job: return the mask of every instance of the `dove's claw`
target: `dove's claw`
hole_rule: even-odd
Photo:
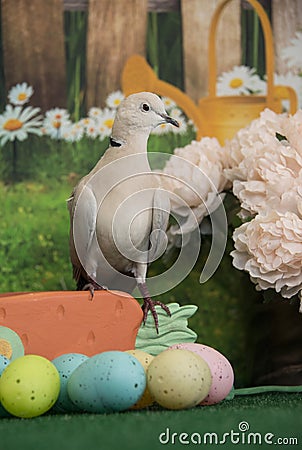
[[[91,295],[90,299],[88,300],[92,301],[94,296],[94,292],[97,290],[107,290],[107,288],[96,283],[97,282],[91,281],[90,282],[84,285],[82,289],[83,290],[89,290]]]
[[[153,301],[151,298],[147,297],[148,298],[144,298],[144,303],[142,307],[144,315],[143,316],[143,322],[145,325],[147,318],[148,312],[150,311],[153,317],[157,334],[159,333],[159,330],[158,315],[156,311],[155,306],[159,306],[171,317],[171,313],[169,309],[166,305],[159,301]]]
[[[154,321],[157,334],[159,333],[159,330],[158,315],[156,311],[155,306],[159,306],[171,317],[171,313],[169,309],[166,305],[159,301],[153,301],[151,298],[149,291],[145,282],[143,283],[138,283],[138,286],[142,294],[144,301],[143,306],[142,304],[143,316],[143,322],[145,325],[147,318],[148,313],[150,310],[154,320]]]

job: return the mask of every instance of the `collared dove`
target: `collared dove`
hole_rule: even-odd
[[[165,232],[167,227],[170,209],[169,196],[160,186],[159,178],[151,171],[147,155],[147,141],[152,129],[161,124],[168,123],[179,126],[176,120],[168,116],[161,100],[157,95],[147,92],[141,92],[127,97],[119,106],[114,123],[109,147],[90,173],[83,178],[75,188],[68,202],[71,226],[70,235],[70,253],[74,276],[78,289],[90,288],[93,296],[93,289],[106,288],[130,292],[137,285],[143,297],[144,323],[150,309],[158,333],[158,320],[155,305],[159,305],[170,315],[169,308],[160,302],[152,300],[146,284],[147,265],[162,253],[166,242]]]

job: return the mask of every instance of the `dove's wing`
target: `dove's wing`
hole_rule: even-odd
[[[71,240],[70,245],[71,249],[71,261],[74,267],[74,274],[77,281],[83,269],[87,273],[93,277],[97,267],[97,260],[93,257],[94,251],[91,250],[95,247],[95,236],[97,212],[97,204],[95,196],[91,187],[86,183],[82,188],[75,191],[73,195],[68,201],[68,206],[71,216]]]
[[[166,248],[167,244],[167,239],[166,232],[168,224],[170,212],[170,201],[168,192],[159,188],[155,190],[153,201],[153,207],[152,226],[150,236],[149,263],[159,258],[164,252]]]

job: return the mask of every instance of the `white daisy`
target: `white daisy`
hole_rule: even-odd
[[[172,132],[172,128],[175,128],[170,124],[166,123],[162,123],[152,130],[152,134],[158,135],[167,134],[167,133]]]
[[[86,135],[91,138],[94,139],[98,136],[99,132],[97,123],[93,122],[91,125],[86,128]]]
[[[234,66],[233,69],[227,72],[223,72],[218,78],[217,83],[217,95],[248,95],[252,93],[257,94],[261,93],[265,91],[266,84],[256,73],[255,68],[250,68],[246,66]]]
[[[179,115],[181,116],[177,117],[177,120],[179,124],[179,127],[172,126],[171,132],[172,131],[176,134],[184,134],[187,132],[188,128],[188,124],[185,117],[183,115]]]
[[[177,134],[182,134],[186,132],[190,124],[193,128],[194,126],[193,122],[185,117],[181,109],[177,107],[175,107],[170,111],[169,115],[178,121],[179,125],[180,125],[179,128],[175,127],[172,127],[173,132]]]
[[[86,130],[87,128],[93,124],[95,124],[95,120],[94,120],[90,117],[85,117],[86,118],[82,118],[80,121],[81,126]]]
[[[197,132],[197,128],[195,124],[192,119],[189,119],[187,123],[188,126],[192,127],[193,131]]]
[[[63,136],[64,132],[71,124],[70,118],[68,111],[65,109],[58,108],[54,108],[46,112],[46,116],[44,120],[43,125],[45,130],[45,134],[49,135],[52,139],[59,139]]]
[[[177,120],[179,119],[177,118],[181,118],[183,114],[181,109],[177,107],[173,107],[170,111],[170,116]]]
[[[85,130],[83,126],[82,126],[80,122],[78,122],[72,124],[68,126],[65,126],[62,133],[62,138],[66,140],[68,142],[75,142],[79,141],[83,138]]]
[[[120,91],[117,91],[110,93],[106,100],[106,104],[109,108],[116,109],[120,104],[125,97],[123,93]]]
[[[33,88],[26,83],[26,82],[21,83],[23,84],[18,84],[10,89],[8,96],[9,101],[14,105],[22,105],[28,102],[33,93]]]
[[[102,140],[106,137],[111,135],[113,125],[116,112],[115,110],[111,110],[107,108],[105,108],[102,114],[99,118],[97,122],[97,130],[101,140]]]
[[[176,103],[170,98],[168,97],[163,97],[161,98],[164,104],[166,110],[169,111],[172,109],[176,107]]]
[[[30,133],[38,135],[42,134],[40,127],[42,123],[41,120],[43,116],[37,115],[40,111],[40,108],[27,107],[23,109],[21,106],[13,106],[9,104],[6,108],[3,114],[0,115],[0,141],[2,146],[8,141],[13,141],[16,139],[22,141],[26,139]]]
[[[103,112],[101,108],[96,107],[92,107],[89,109],[88,116],[88,117],[96,120],[101,117],[102,113]]]
[[[288,67],[292,69],[297,73],[302,72],[302,32],[297,31],[299,32],[296,32],[295,37],[290,41],[290,45],[284,48],[281,53],[282,58],[287,62]]]
[[[294,75],[296,74],[289,72],[287,73],[282,75],[276,74],[274,74],[275,85],[289,86],[293,88],[296,92],[298,99],[298,107],[302,109],[302,77],[298,75]],[[285,100],[284,102],[283,100],[283,105],[286,111],[289,111],[289,101]]]

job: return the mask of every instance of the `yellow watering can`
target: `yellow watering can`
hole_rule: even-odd
[[[206,136],[217,137],[223,146],[225,139],[231,139],[237,131],[247,125],[253,120],[258,117],[261,111],[268,108],[278,113],[282,112],[282,99],[290,99],[290,113],[295,113],[297,109],[297,97],[294,89],[288,86],[274,86],[274,57],[272,32],[268,18],[262,6],[255,0],[247,0],[255,9],[260,19],[264,33],[266,49],[267,96],[216,96],[216,80],[217,74],[215,36],[219,18],[223,9],[232,0],[224,0],[215,11],[210,27],[208,56],[209,66],[209,92],[207,97],[201,99],[198,105],[178,88],[158,78],[151,67],[141,55],[132,55],[127,61],[124,67],[121,80],[122,90],[126,96],[139,91],[150,91],[162,96],[170,97],[195,124],[197,131],[197,139]]]
[[[258,14],[264,34],[265,46],[265,56],[267,79],[267,91],[266,95],[231,96],[216,96],[217,65],[216,44],[215,40],[216,32],[219,19],[224,8],[231,0],[224,0],[217,8],[213,16],[210,27],[209,36],[208,59],[208,96],[199,100],[198,106],[202,115],[206,120],[203,124],[203,128],[202,133],[198,130],[197,138],[201,138],[204,134],[218,138],[221,144],[224,144],[225,140],[233,137],[238,130],[245,127],[253,120],[267,107],[277,113],[282,113],[282,100],[287,99],[290,101],[290,113],[295,113],[297,109],[297,97],[294,89],[288,86],[274,86],[274,60],[273,39],[272,32],[269,20],[263,8],[257,0],[248,0]]]
[[[200,136],[205,136],[206,128],[204,128],[205,118],[200,110],[190,97],[183,92],[178,88],[169,83],[159,79],[156,75],[152,68],[142,56],[135,54],[128,58],[123,69],[121,80],[122,89],[123,93],[127,96],[134,93],[142,91],[149,91],[157,94],[161,96],[165,96],[171,98],[195,124],[197,132]]]

